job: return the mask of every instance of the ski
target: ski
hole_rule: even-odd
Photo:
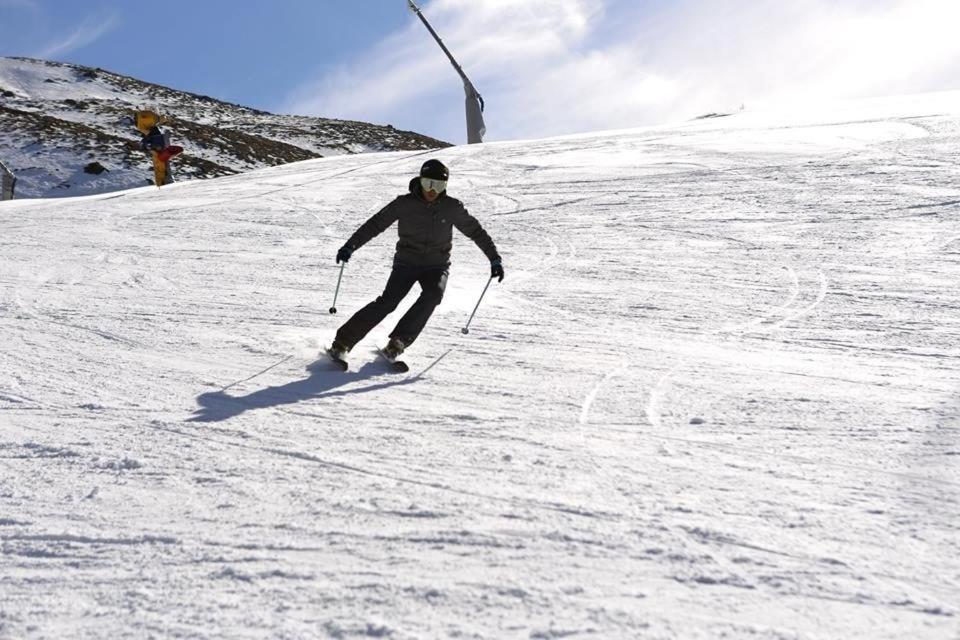
[[[341,371],[346,372],[348,369],[348,363],[345,359],[335,357],[327,347],[322,353],[320,358],[306,367],[310,371],[320,369],[325,365],[332,365]],[[377,348],[378,357],[384,361],[388,366],[391,371],[398,373],[404,373],[409,371],[409,367],[404,361],[391,358],[381,349]]]
[[[341,371],[347,371],[348,367],[347,361],[341,358],[337,358],[333,356],[328,348],[322,352],[321,357],[307,366],[307,369],[312,371],[316,369],[321,369],[325,365],[329,365],[331,364]]]
[[[377,351],[379,355],[388,365],[391,370],[396,373],[405,373],[409,371],[409,366],[404,361],[392,358],[385,353],[384,350],[378,347]]]
[[[347,371],[348,367],[348,364],[346,360],[342,358],[335,357],[328,349],[326,353],[331,362],[335,364],[341,371]]]

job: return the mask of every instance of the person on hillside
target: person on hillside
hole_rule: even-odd
[[[447,283],[452,245],[452,231],[454,227],[473,241],[490,261],[492,277],[502,282],[504,274],[501,258],[493,241],[477,220],[469,214],[462,202],[446,194],[449,169],[437,159],[431,159],[423,164],[417,177],[411,179],[408,193],[399,196],[360,226],[336,254],[336,263],[346,263],[354,252],[396,222],[398,226],[398,240],[391,273],[382,294],[357,312],[339,328],[327,353],[335,359],[342,360],[351,349],[400,304],[416,282],[420,284],[421,292],[417,300],[400,319],[391,333],[389,342],[383,353],[393,360],[416,340],[442,298]]]

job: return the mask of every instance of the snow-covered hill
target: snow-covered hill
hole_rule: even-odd
[[[0,58],[0,159],[18,176],[17,197],[77,196],[145,185],[152,175],[149,159],[136,148],[139,136],[132,123],[133,110],[149,108],[168,116],[173,142],[184,147],[186,152],[174,163],[178,180],[214,177],[323,156],[394,150],[420,150],[450,146],[443,142],[419,134],[367,123],[298,116],[276,115],[153,84],[95,68],[22,58]],[[108,170],[94,175],[83,169],[95,162]]]
[[[960,93],[844,105],[797,114],[741,114],[675,126],[535,141],[318,159],[228,177],[74,199],[0,202],[0,638],[570,638],[957,639],[960,635]],[[446,296],[423,336],[408,352],[409,376],[388,375],[372,353],[393,325],[386,323],[355,349],[349,373],[306,368],[346,316],[380,292],[391,262],[393,229],[356,253],[346,269],[336,317],[328,314],[337,277],[335,250],[364,219],[396,194],[430,154],[451,164],[451,188],[485,224],[505,257],[506,281],[492,285],[466,336],[460,332],[490,272],[480,251],[460,237]]]

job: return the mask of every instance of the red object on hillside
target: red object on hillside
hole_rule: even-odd
[[[173,157],[183,152],[184,149],[182,147],[175,145],[170,145],[157,152],[158,159],[163,162],[167,162]]]

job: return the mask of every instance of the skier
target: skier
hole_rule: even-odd
[[[445,193],[450,170],[441,162],[433,158],[422,165],[419,176],[411,179],[408,193],[399,196],[363,224],[337,252],[336,263],[346,263],[354,252],[398,221],[398,240],[391,274],[381,295],[358,311],[338,329],[335,340],[327,351],[331,358],[342,361],[353,346],[395,309],[416,283],[420,283],[421,291],[419,298],[397,323],[383,352],[387,359],[394,360],[416,340],[442,298],[447,282],[452,244],[452,227],[456,228],[474,242],[490,260],[492,277],[502,282],[504,274],[501,258],[493,241],[477,220],[469,214],[461,202]]]

